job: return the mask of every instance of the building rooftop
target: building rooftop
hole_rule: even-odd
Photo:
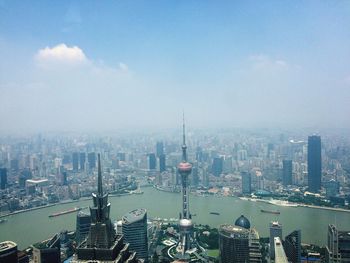
[[[239,226],[228,224],[222,224],[224,225],[220,225],[219,230],[220,234],[225,236],[229,238],[248,238],[250,233],[249,230]]]
[[[4,241],[0,243],[0,252],[2,252],[13,248],[17,246],[17,244],[11,241]]]
[[[145,216],[147,212],[145,209],[141,208],[142,209],[136,209],[129,212],[123,216],[122,220],[123,224],[129,224],[143,219]]]

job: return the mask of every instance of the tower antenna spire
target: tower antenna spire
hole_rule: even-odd
[[[187,155],[186,151],[187,147],[186,145],[185,130],[185,115],[183,110],[183,137],[182,152],[182,158],[184,162],[187,162]]]
[[[100,154],[98,154],[98,194],[99,196],[103,196],[102,180],[101,164],[100,158]]]

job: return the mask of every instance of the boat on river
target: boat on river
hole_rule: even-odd
[[[279,214],[280,214],[280,211],[274,210],[267,210],[261,209],[261,212],[264,213]]]
[[[83,209],[84,208],[75,207],[75,208],[67,210],[61,212],[55,213],[49,215],[50,219],[52,217],[55,217],[71,213],[79,211]]]

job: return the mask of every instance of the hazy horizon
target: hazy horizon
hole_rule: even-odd
[[[0,0],[0,103],[1,133],[24,132],[69,131],[83,132],[149,129],[153,130],[178,128],[181,124],[183,109],[189,126],[193,128],[227,128],[231,127],[297,129],[305,127],[317,130],[350,128],[349,116],[350,110],[350,1],[263,1],[220,2],[198,1],[151,2],[147,1],[129,2],[116,1],[96,2],[63,1],[57,2],[41,1],[29,2]]]

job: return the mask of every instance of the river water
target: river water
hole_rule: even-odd
[[[251,222],[251,226],[256,228],[259,232],[260,236],[267,237],[269,234],[269,223],[273,220],[277,220],[282,224],[284,236],[297,229],[301,229],[302,239],[302,243],[312,243],[320,245],[325,245],[327,241],[327,227],[329,223],[336,223],[339,229],[344,230],[350,230],[350,213],[302,207],[281,207],[259,202],[244,201],[234,197],[218,197],[214,196],[204,197],[194,196],[190,195],[190,212],[197,215],[192,218],[194,222],[200,224],[207,224],[214,227],[224,223],[232,223],[242,214],[246,216]],[[71,230],[75,230],[76,217],[76,213],[68,214],[52,218],[47,217],[52,213],[63,211],[78,206],[82,207],[91,205],[93,201],[89,200],[75,203],[64,204],[9,216],[7,222],[0,224],[0,241],[11,240],[17,243],[20,249],[23,249],[31,244],[48,238],[55,233],[64,229]],[[178,193],[171,193],[159,191],[153,188],[142,188],[145,194],[139,195],[131,195],[116,197],[109,197],[111,204],[111,217],[113,221],[121,218],[123,214],[136,208],[146,208],[148,213],[148,217],[174,218],[178,218],[179,212],[181,208],[181,195]],[[280,210],[280,215],[266,213],[262,213],[260,209],[273,210]],[[217,212],[221,215],[213,215],[209,212]]]

